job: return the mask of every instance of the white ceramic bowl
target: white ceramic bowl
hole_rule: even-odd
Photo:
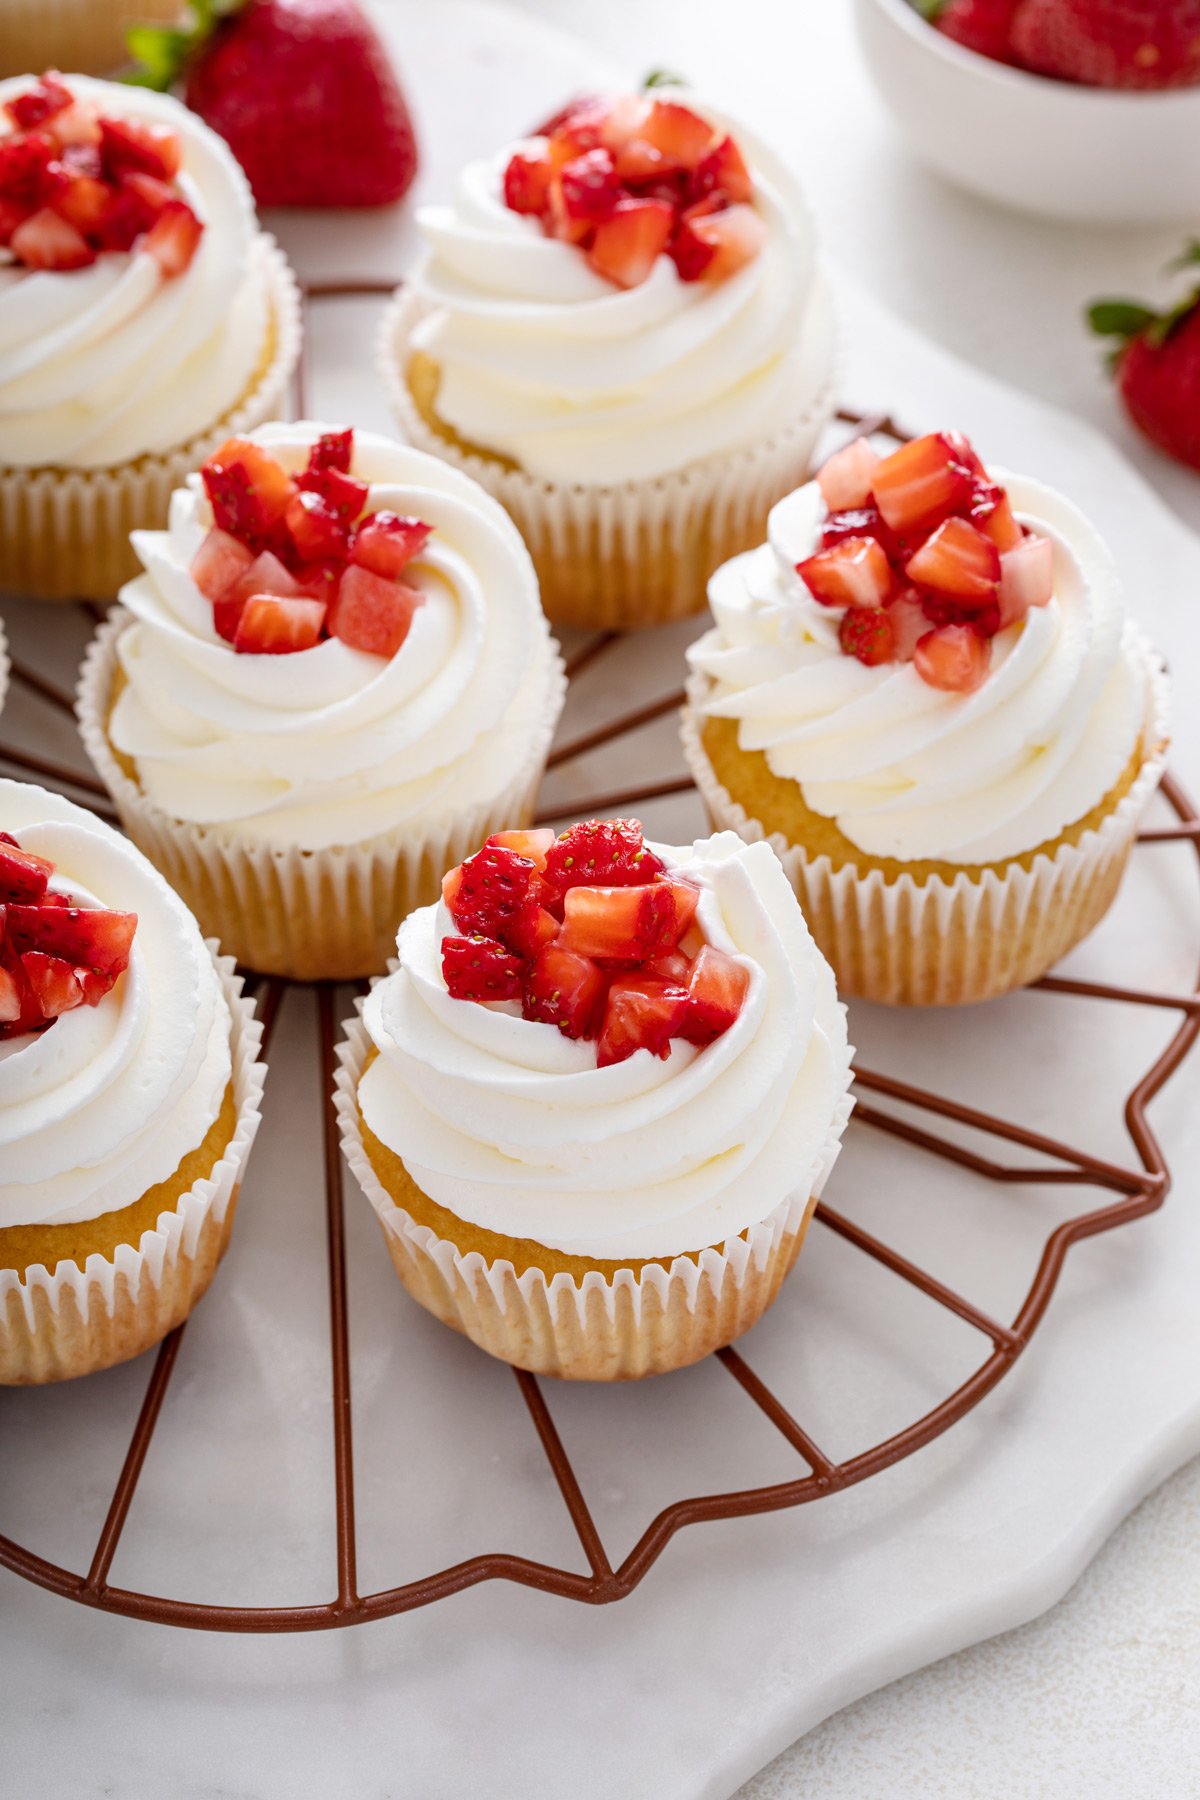
[[[880,94],[917,156],[953,182],[1000,204],[1048,217],[1095,224],[1142,224],[1187,221],[1200,226],[1200,87],[1156,93],[1101,90],[1035,76],[971,52],[934,30],[906,0],[854,0],[864,55]]]

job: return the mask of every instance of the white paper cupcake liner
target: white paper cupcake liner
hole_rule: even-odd
[[[52,1270],[37,1264],[21,1274],[0,1268],[0,1386],[45,1383],[92,1372],[133,1357],[157,1343],[185,1318],[208,1287],[228,1240],[239,1183],[260,1122],[260,1106],[266,1069],[260,1058],[261,1027],[232,962],[209,943],[232,1018],[233,1087],[237,1121],[230,1144],[209,1175],[194,1184],[137,1244],[120,1245],[111,1259],[97,1253],[87,1257],[84,1269],[66,1260]]]
[[[462,812],[413,828],[403,827],[361,843],[318,851],[258,846],[228,832],[175,820],[151,801],[118,763],[107,735],[118,638],[132,617],[118,606],[97,633],[85,657],[78,688],[77,713],[83,744],[115,803],[124,830],[190,906],[204,930],[247,967],[300,980],[353,979],[382,971],[394,947],[397,927],[406,913],[438,897],[443,873],[472,854],[492,831],[529,825],[566,689],[565,671],[555,645],[547,711],[531,733],[527,755],[517,775],[504,789]]]
[[[578,1281],[562,1271],[549,1278],[535,1267],[518,1274],[509,1260],[489,1261],[476,1250],[466,1254],[397,1205],[375,1173],[362,1140],[358,1087],[372,1045],[359,1016],[346,1022],[335,1082],[335,1103],[346,1160],[376,1214],[395,1269],[410,1295],[429,1311],[495,1357],[538,1374],[585,1380],[633,1380],[685,1367],[746,1333],[773,1301],[800,1250],[817,1201],[836,1160],[854,1099],[844,1091],[832,1118],[810,1190],[787,1197],[763,1219],[720,1246],[676,1257],[667,1268],[655,1263],[609,1275],[595,1270]]]
[[[77,73],[105,75],[129,61],[124,34],[130,24],[152,22],[175,23],[180,11],[178,0],[0,0],[0,78],[26,74],[39,74],[50,67]]]
[[[386,310],[379,341],[378,362],[397,421],[412,444],[460,467],[505,506],[526,541],[538,573],[543,606],[551,621],[561,626],[621,630],[657,625],[703,609],[708,578],[723,561],[763,540],[770,507],[808,479],[816,445],[835,411],[837,370],[833,360],[827,380],[803,414],[762,444],[705,460],[668,476],[607,486],[552,483],[461,448],[432,428],[415,403],[406,378],[411,332],[426,310],[417,295],[401,290]]]
[[[225,438],[245,433],[279,413],[300,353],[302,303],[294,274],[274,239],[260,233],[259,246],[269,281],[273,335],[271,355],[242,401],[206,431],[167,455],[149,455],[118,466],[93,470],[19,469],[0,467],[0,580],[7,591],[44,599],[111,599],[140,569],[129,540],[131,531],[165,527],[171,494]]]
[[[1029,870],[1014,861],[1002,873],[989,869],[976,879],[963,872],[950,883],[937,875],[920,884],[907,874],[890,881],[876,868],[863,876],[852,864],[835,868],[827,855],[812,857],[777,833],[770,833],[721,785],[702,743],[703,705],[710,684],[704,675],[692,675],[680,728],[685,757],[715,828],[732,828],[748,843],[764,840],[776,851],[793,885],[815,941],[833,967],[840,993],[892,1004],[937,1005],[965,1003],[995,997],[1035,981],[1095,927],[1113,901],[1145,807],[1163,777],[1170,726],[1169,693],[1163,661],[1144,639],[1137,637],[1134,650],[1145,670],[1148,696],[1142,767],[1131,787],[1096,829],[1035,858]]]

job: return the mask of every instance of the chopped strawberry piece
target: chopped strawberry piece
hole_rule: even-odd
[[[878,541],[891,561],[901,560],[908,552],[904,549],[904,541],[892,532],[872,502],[862,507],[833,511],[828,514],[822,531],[821,548],[828,549],[850,537],[873,537]]]
[[[24,1008],[22,991],[14,975],[0,965],[0,1028],[15,1024],[21,1020]]]
[[[177,195],[171,184],[144,172],[134,171],[122,177],[120,187],[123,193],[135,196],[141,202],[148,225],[161,216],[168,206],[177,202]]]
[[[906,565],[906,574],[913,583],[953,597],[962,605],[994,601],[1001,573],[999,552],[993,542],[968,521],[959,517],[952,517],[942,522]]]
[[[574,1040],[596,1036],[603,1012],[606,992],[605,976],[594,961],[564,949],[559,943],[551,942],[541,949],[529,970],[525,983],[523,1011],[525,1018],[554,1025],[566,1036]]]
[[[663,891],[670,894],[674,910],[674,916],[669,925],[665,928],[659,941],[660,951],[670,951],[677,945],[691,927],[696,915],[701,891],[694,883],[680,878],[668,878],[660,884]]]
[[[5,833],[0,839],[0,903],[38,903],[45,895],[54,867],[53,863],[33,853],[23,850]]]
[[[221,600],[250,568],[255,560],[253,551],[230,534],[215,527],[209,531],[192,561],[190,572],[193,580],[207,598],[215,602]]]
[[[86,147],[97,152],[95,163],[87,169],[89,173],[100,173],[101,167],[98,153],[102,138],[99,121],[90,107],[76,102],[70,107],[59,112],[46,122],[45,129],[64,153]]]
[[[564,165],[559,174],[564,207],[569,218],[574,220],[599,221],[610,217],[622,195],[622,187],[617,175],[612,153],[603,147],[588,151]]]
[[[13,233],[29,216],[29,207],[0,197],[0,247],[8,247]]]
[[[742,962],[709,944],[704,944],[693,965],[688,983],[688,1003],[679,1033],[695,1045],[709,1044],[730,1028],[739,1016],[750,986],[750,972]]]
[[[0,197],[31,208],[36,208],[43,204],[57,184],[47,173],[55,158],[57,147],[53,139],[46,133],[34,132],[25,137],[0,138]]]
[[[319,601],[328,608],[332,607],[344,567],[341,561],[335,560],[306,564],[296,570],[295,577],[300,595]],[[329,628],[329,619],[327,615],[325,627]]]
[[[487,845],[448,874],[443,882],[443,900],[459,928],[466,933],[494,938],[511,947],[514,922],[529,903],[540,905],[541,887],[540,875],[533,861],[506,847]]]
[[[397,654],[406,639],[416,612],[425,602],[426,597],[422,590],[398,581],[386,579],[355,563],[350,563],[342,574],[329,622],[331,632],[348,645],[375,655],[389,658]]]
[[[992,541],[1001,552],[1014,548],[1022,541],[1023,532],[1015,517],[1007,492],[996,484],[985,480],[977,482],[973,492],[970,507],[970,521]]]
[[[713,193],[721,194],[729,204],[749,203],[753,200],[754,192],[752,177],[737,145],[732,137],[726,135],[711,149],[704,154],[696,167],[692,182],[692,192],[698,199]]]
[[[33,88],[5,103],[4,110],[21,131],[32,130],[73,105],[73,96],[53,72],[48,72],[37,81]]]
[[[627,200],[619,203],[611,216],[597,225],[587,260],[596,272],[623,288],[634,288],[648,277],[658,257],[666,248],[674,223],[673,211],[669,204],[656,200]]]
[[[352,466],[354,443],[354,432],[352,427],[341,431],[321,434],[310,448],[307,463],[308,471],[332,469],[348,475]]]
[[[911,589],[906,589],[892,598],[887,604],[886,611],[892,634],[894,660],[901,663],[911,662],[918,642],[929,630],[929,621],[920,597]]]
[[[27,267],[34,270],[60,272],[82,268],[95,262],[96,254],[85,238],[71,223],[50,208],[43,208],[24,220],[12,233],[9,246],[15,257]]]
[[[313,648],[320,640],[326,609],[320,602],[302,598],[286,598],[271,594],[257,594],[246,600],[238,620],[233,641],[235,650],[243,654],[282,654]]]
[[[547,854],[545,872],[547,882],[561,893],[582,883],[600,886],[643,885],[665,872],[663,862],[645,846],[640,822],[633,820],[585,821],[572,827],[557,840]]]
[[[656,884],[644,887],[571,887],[564,897],[564,921],[559,940],[563,948],[588,957],[610,961],[637,963],[647,960],[661,950],[673,947],[672,933],[676,917],[676,903],[666,884]]]
[[[990,664],[990,650],[982,636],[968,624],[943,626],[928,633],[919,641],[914,654],[914,664],[922,679],[935,688],[967,694],[978,688],[986,678]]]
[[[833,514],[847,509],[864,508],[871,504],[873,475],[881,459],[868,439],[860,437],[831,456],[819,470],[816,478],[827,507]]]
[[[597,1066],[604,1067],[626,1060],[642,1048],[663,1059],[669,1054],[671,1037],[680,1035],[689,1007],[689,990],[670,982],[640,973],[616,978],[609,988],[597,1050]]]
[[[96,240],[99,248],[112,251],[129,251],[153,222],[144,198],[124,181],[118,189],[109,188],[109,203],[107,211],[96,227]]]
[[[506,941],[521,955],[529,959],[536,957],[545,946],[557,937],[559,930],[559,920],[535,900],[529,899],[523,903],[513,915],[507,928]]]
[[[533,155],[516,151],[505,168],[503,187],[505,203],[510,209],[520,214],[539,217],[548,209],[551,180],[555,172],[555,165],[546,154]]]
[[[999,622],[1000,630],[1022,618],[1030,609],[1048,604],[1054,593],[1054,559],[1052,542],[1047,538],[1035,535],[1024,539],[1015,547],[1000,555],[1001,574],[998,592]]]
[[[141,250],[156,259],[164,278],[169,279],[182,274],[190,265],[197,251],[205,228],[190,206],[182,200],[174,199],[168,202],[142,242]]]
[[[693,960],[684,954],[678,949],[658,954],[643,965],[647,973],[661,979],[675,983],[686,988],[690,979]]]
[[[128,172],[142,172],[168,182],[178,173],[182,159],[182,143],[175,133],[143,121],[102,117],[100,121],[101,150],[106,172],[113,181]]]
[[[696,171],[712,146],[716,135],[712,126],[689,108],[677,102],[657,100],[652,103],[648,113],[638,126],[638,137],[661,155],[666,166]]]
[[[703,280],[714,283],[726,280],[759,255],[767,236],[766,223],[750,205],[735,205],[705,216],[692,218],[677,234],[671,246],[671,255],[681,279],[685,281]]]
[[[297,493],[289,504],[283,520],[299,557],[306,562],[344,558],[349,551],[350,529],[343,517],[333,509],[320,494],[305,490]]]
[[[839,625],[839,644],[842,651],[869,666],[876,666],[895,660],[895,636],[888,609],[875,609],[867,610],[849,607],[843,615]]]
[[[348,523],[352,523],[362,511],[369,493],[369,485],[355,479],[339,469],[322,467],[306,469],[299,477],[297,484],[301,490],[318,494],[332,511]]]
[[[35,999],[43,1019],[50,1021],[84,1004],[85,996],[82,984],[76,971],[71,964],[57,957],[40,952],[27,952],[20,959],[23,972]]]
[[[442,972],[448,990],[452,998],[485,1003],[516,1000],[522,998],[525,967],[523,960],[496,941],[480,934],[467,937],[447,937],[442,940]]]
[[[583,128],[593,121],[597,132],[608,111],[608,102],[604,97],[593,94],[585,94],[576,96],[536,127],[533,136],[550,138],[567,133],[576,125]],[[598,134],[593,141],[600,141]]]
[[[946,434],[931,434],[904,445],[876,465],[873,482],[874,499],[886,523],[894,530],[903,531],[919,526],[930,529],[969,501],[974,478]]]
[[[250,439],[228,439],[207,460],[200,471],[217,526],[255,548],[260,548],[274,526],[282,519],[297,490],[294,482],[276,461]]]
[[[73,174],[69,182],[54,198],[53,210],[70,224],[85,238],[102,236],[112,211],[113,195],[111,188],[101,180],[85,174]]]
[[[6,908],[7,941],[18,954],[35,950],[61,959],[71,965],[82,965],[101,975],[115,974],[127,968],[137,923],[137,914],[74,906],[54,907],[12,904]]]
[[[796,564],[797,572],[815,599],[822,605],[870,609],[883,606],[894,588],[893,572],[884,549],[874,537],[849,537]]]
[[[432,532],[432,527],[413,517],[402,516],[385,510],[367,516],[357,527],[350,555],[353,561],[381,576],[393,578],[399,575],[411,560],[423,549]]]
[[[651,187],[663,183],[663,191],[654,197],[669,198],[672,203],[680,202],[689,179],[686,171],[676,170],[662,152],[635,134],[615,150],[617,174],[621,182],[629,189],[641,194]]]
[[[555,841],[555,833],[549,828],[505,831],[493,834],[486,840],[486,847],[498,847],[510,850],[534,863],[540,872],[546,868],[548,854]]]
[[[272,552],[264,551],[253,559],[223,598],[233,601],[243,602],[256,595],[276,596],[282,598],[297,598],[300,593],[299,584],[285,566]]]

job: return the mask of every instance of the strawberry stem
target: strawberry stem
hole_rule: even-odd
[[[184,22],[178,26],[133,25],[126,31],[126,45],[133,64],[120,78],[126,83],[166,92],[180,79],[189,61],[204,48],[223,19],[231,17],[252,0],[190,0],[184,10]]]

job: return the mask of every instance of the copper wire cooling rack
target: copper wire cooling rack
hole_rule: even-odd
[[[1193,989],[1180,995],[1048,976],[1036,985],[1039,993],[1145,1006],[1183,1015],[1176,1032],[1124,1101],[1124,1118],[1137,1166],[1125,1167],[894,1077],[855,1066],[857,1101],[850,1128],[876,1130],[993,1182],[1082,1187],[1117,1196],[1058,1223],[1044,1241],[1031,1283],[1012,1321],[1005,1323],[826,1204],[816,1207],[816,1222],[971,1327],[985,1340],[985,1356],[967,1379],[903,1429],[839,1462],[827,1455],[733,1346],[715,1353],[721,1365],[794,1450],[803,1471],[791,1480],[748,1489],[681,1498],[659,1511],[624,1560],[614,1569],[536,1376],[514,1369],[514,1379],[587,1560],[587,1574],[501,1551],[476,1556],[390,1589],[362,1595],[357,1580],[352,1384],[344,1225],[343,1167],[332,1097],[339,1018],[333,985],[318,986],[319,1053],[324,1109],[324,1170],[333,1410],[332,1448],[336,1503],[336,1595],[312,1604],[281,1607],[210,1605],[110,1585],[109,1574],[175,1367],[185,1325],[168,1335],[153,1359],[143,1401],[93,1556],[86,1572],[71,1571],[0,1535],[0,1565],[53,1592],[96,1609],[176,1626],[235,1632],[293,1632],[359,1624],[424,1606],[482,1582],[502,1579],[576,1601],[602,1605],[628,1596],[684,1527],[801,1506],[862,1482],[917,1452],[969,1413],[1012,1369],[1045,1315],[1070,1248],[1087,1237],[1113,1230],[1160,1209],[1170,1186],[1170,1171],[1147,1117],[1147,1107],[1192,1049],[1200,1032],[1200,969]],[[104,788],[90,775],[0,742],[0,764],[30,774],[111,820],[115,817]],[[683,693],[676,691],[555,748],[549,766],[558,766],[641,728],[680,706]],[[1140,844],[1189,844],[1200,861],[1200,814],[1170,776],[1162,789],[1178,823],[1141,833]],[[572,806],[570,817],[615,811],[691,790],[691,778],[680,774]],[[939,1118],[1026,1152],[1031,1160],[1012,1164],[954,1142],[931,1128]],[[49,706],[71,712],[71,699],[40,672],[13,659],[12,678]],[[268,1045],[288,983],[272,978],[253,985]],[[310,286],[307,298],[355,297],[392,290],[378,283]],[[572,681],[615,641],[605,634],[584,645],[567,663]],[[903,436],[887,418],[843,412],[839,418],[857,429]],[[877,1106],[890,1099],[931,1117],[920,1126]],[[297,381],[296,410],[304,412],[303,369]]]

